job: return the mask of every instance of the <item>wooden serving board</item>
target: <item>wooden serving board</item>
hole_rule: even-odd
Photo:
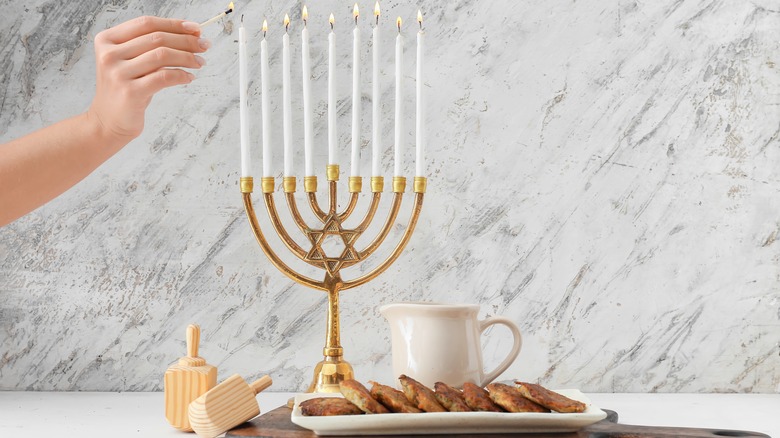
[[[615,411],[604,410],[607,414],[607,418],[599,422],[586,427],[577,432],[536,434],[531,433],[513,434],[467,434],[457,435],[458,438],[669,438],[673,437],[688,438],[735,437],[758,437],[771,438],[767,435],[748,431],[690,428],[637,426],[616,423],[619,417]],[[311,438],[319,436],[313,432],[293,424],[290,419],[291,409],[285,406],[262,415],[227,432],[226,437],[245,437],[264,438],[268,437],[291,438]],[[391,435],[395,438],[430,438],[432,435]],[[376,438],[391,437],[387,435],[379,436],[375,434]]]

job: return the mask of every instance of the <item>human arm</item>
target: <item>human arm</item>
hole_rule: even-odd
[[[0,146],[0,226],[4,226],[52,199],[76,184],[142,132],[145,111],[155,93],[170,86],[190,83],[194,76],[180,68],[200,68],[205,61],[194,53],[201,53],[208,49],[208,42],[200,38],[200,28],[197,23],[154,17],[140,17],[101,32],[95,38],[96,70],[96,90],[94,99],[86,112],[62,121]]]

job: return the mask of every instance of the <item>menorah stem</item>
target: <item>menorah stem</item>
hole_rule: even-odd
[[[343,355],[343,349],[340,343],[340,328],[339,295],[342,282],[338,280],[338,283],[333,283],[329,285],[328,296],[328,309],[326,339],[325,346],[322,354],[326,357],[339,357]]]
[[[354,372],[351,365],[343,359],[343,349],[340,343],[340,328],[339,293],[343,283],[339,275],[333,276],[327,274],[324,283],[328,290],[328,314],[327,319],[326,342],[323,351],[324,359],[315,366],[313,381],[307,392],[339,392],[339,382],[354,377]]]

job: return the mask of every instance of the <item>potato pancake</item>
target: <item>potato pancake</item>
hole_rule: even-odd
[[[372,397],[381,403],[391,411],[397,413],[419,413],[422,411],[417,408],[408,400],[403,392],[389,386],[384,385],[371,381],[372,386],[370,393]]]
[[[336,397],[322,397],[306,400],[300,403],[300,407],[303,415],[308,416],[325,416],[348,415],[354,415],[363,414],[362,410],[344,398]]]
[[[468,412],[472,410],[466,403],[460,390],[458,390],[442,382],[436,382],[434,386],[436,400],[450,412]]]
[[[340,390],[344,397],[359,408],[364,412],[370,414],[390,413],[384,406],[374,399],[366,388],[359,382],[353,379],[343,380],[339,385]]]
[[[492,383],[487,386],[491,400],[509,412],[549,412],[549,409],[538,404],[526,398],[515,388],[509,385],[498,383]]]
[[[423,411],[428,412],[448,412],[437,400],[433,391],[415,380],[405,375],[401,375],[399,379],[403,388],[403,391],[409,401]]]
[[[547,389],[539,385],[525,382],[516,381],[517,389],[524,397],[551,410],[562,413],[577,413],[584,412],[587,408],[586,404],[576,400],[571,399],[555,392]]]
[[[470,382],[463,383],[463,396],[466,403],[469,407],[475,411],[506,412],[501,408],[492,401],[488,392],[482,388]]]

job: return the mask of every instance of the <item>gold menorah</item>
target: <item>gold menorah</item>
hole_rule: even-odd
[[[268,243],[259,225],[252,201],[253,177],[240,178],[240,186],[247,215],[252,229],[261,248],[276,268],[293,280],[308,287],[328,292],[328,308],[325,346],[323,350],[324,359],[315,366],[314,378],[307,392],[339,392],[339,382],[354,377],[353,367],[343,359],[343,349],[340,342],[339,291],[355,288],[372,280],[382,273],[398,258],[410,239],[421,212],[427,181],[426,177],[414,177],[414,187],[415,199],[408,225],[402,237],[388,257],[368,273],[351,280],[344,280],[341,275],[341,269],[355,265],[365,260],[380,247],[389,233],[398,216],[406,186],[406,177],[393,177],[392,184],[394,198],[384,224],[374,239],[362,250],[356,249],[354,245],[372,222],[377,211],[384,188],[384,177],[371,177],[372,199],[365,216],[355,228],[345,228],[343,224],[356,208],[362,189],[362,177],[349,177],[350,200],[344,210],[339,213],[337,204],[339,165],[327,165],[326,173],[329,186],[329,201],[327,210],[323,209],[317,200],[317,176],[304,176],[304,190],[308,196],[309,206],[320,223],[319,227],[310,227],[301,215],[295,199],[296,177],[283,177],[283,187],[288,207],[296,225],[310,243],[310,249],[302,248],[290,235],[281,222],[274,199],[275,181],[274,177],[262,177],[261,182],[266,209],[274,229],[288,249],[299,259],[317,268],[324,270],[324,279],[317,280],[301,275],[282,261]],[[322,246],[328,236],[338,236],[345,246],[340,255],[335,257],[326,254]]]

